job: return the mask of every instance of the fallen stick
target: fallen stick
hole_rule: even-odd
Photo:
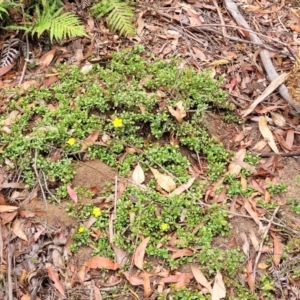
[[[231,0],[224,0],[225,5],[227,9],[238,24],[244,27],[244,31],[248,29],[250,40],[254,41],[255,43],[262,44],[262,41],[258,37],[252,30],[244,18],[240,13],[236,4]],[[265,70],[270,81],[273,81],[279,76],[274,67],[272,63],[271,58],[269,52],[265,49],[260,50],[260,57]],[[286,87],[283,83],[278,89],[280,94],[283,99],[287,102],[300,114],[300,108],[299,104],[292,99]]]

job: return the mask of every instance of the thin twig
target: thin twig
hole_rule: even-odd
[[[3,264],[4,263],[3,254],[3,248],[4,250],[3,243],[2,230],[2,226],[0,226],[0,264]]]
[[[13,244],[9,244],[8,246],[7,261],[7,280],[8,288],[7,286],[8,296],[8,300],[13,300],[13,290],[12,273],[12,269],[14,250],[14,246]]]
[[[252,155],[257,155],[263,158],[266,158],[271,157],[275,155],[277,155],[283,157],[291,157],[300,156],[300,150],[296,150],[298,151],[295,151],[287,153],[283,152],[277,153],[261,153],[251,152]]]
[[[214,5],[217,10],[220,20],[220,22],[222,25],[226,25],[225,24],[222,13],[218,5],[216,0],[213,0]],[[225,26],[222,26],[222,31],[224,39],[225,39],[227,35],[226,28]]]
[[[274,212],[270,220],[269,219],[269,223],[263,235],[261,242],[259,246],[258,252],[256,257],[253,269],[253,273],[254,281],[255,283],[256,272],[259,260],[262,253],[262,249],[263,247],[264,241],[267,235],[275,217],[278,212],[278,211],[280,207],[278,205]]]
[[[44,190],[43,186],[41,182],[39,174],[37,168],[37,152],[35,149],[35,155],[33,167],[34,170],[40,187],[43,199],[45,203],[46,208],[48,209],[47,200]]]
[[[287,47],[287,44],[281,41],[257,32],[250,29],[238,26],[225,24],[221,24],[211,23],[192,26],[188,23],[183,21],[179,21],[173,18],[171,15],[157,11],[157,13],[167,18],[167,19],[176,21],[181,23],[187,27],[184,28],[189,29],[193,29],[193,28],[200,31],[203,30],[209,31],[214,33],[221,34],[220,32],[211,28],[212,27],[228,27],[238,29],[242,31],[247,31],[259,35],[272,41],[273,42],[280,44],[285,47]],[[261,42],[242,40],[244,39],[238,39],[234,37],[226,35],[225,37],[231,40],[235,40],[235,41],[239,40],[241,42],[249,43],[261,46],[261,47],[265,47],[265,45]],[[272,51],[276,51],[275,49]],[[284,53],[287,54],[288,56],[288,53]]]
[[[26,52],[26,57],[23,68],[22,72],[18,85],[20,86],[22,83],[23,82],[27,67],[27,66],[29,59],[29,45],[28,34],[25,35],[26,41],[26,48],[27,54]]]

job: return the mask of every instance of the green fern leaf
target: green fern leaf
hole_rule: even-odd
[[[41,13],[39,8],[37,5],[36,10],[37,20],[35,24],[28,30],[32,35],[37,33],[38,37],[46,31],[49,31],[50,35],[50,39],[52,42],[53,38],[60,40],[68,37],[83,36],[87,36],[85,32],[84,27],[80,24],[80,20],[72,13],[62,13],[63,8],[57,9],[56,2],[54,2],[51,6],[47,4],[44,8],[43,12]]]
[[[134,25],[133,27],[132,21],[134,14],[133,10],[130,8],[129,3],[125,2],[121,0],[103,0],[92,7],[92,10],[95,15],[100,18],[107,15],[106,21],[109,28],[114,31],[119,31],[121,35],[125,35],[126,36],[130,35],[134,35],[136,31]]]
[[[50,37],[51,41],[54,38],[61,40],[67,37],[84,36],[86,36],[86,34],[83,26],[78,24],[80,24],[79,20],[74,14],[70,13],[65,13],[53,18],[52,19],[50,29]]]

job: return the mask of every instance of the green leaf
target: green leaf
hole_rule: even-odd
[[[132,23],[132,20],[134,16],[134,12],[130,7],[130,3],[119,0],[103,0],[97,4],[92,7],[93,14],[99,18],[104,17],[102,16],[107,15],[106,21],[109,28],[114,31],[119,31],[121,35],[128,36],[133,36],[136,32],[135,28]]]

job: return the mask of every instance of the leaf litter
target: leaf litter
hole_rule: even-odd
[[[168,59],[177,52],[184,54],[190,64],[201,71],[204,61],[207,67],[211,69],[216,76],[227,75],[224,84],[237,107],[237,113],[245,118],[259,116],[258,120],[249,124],[253,129],[250,135],[236,141],[236,145],[230,147],[236,154],[228,168],[228,173],[240,179],[241,185],[245,191],[251,185],[262,194],[266,203],[273,203],[274,199],[266,189],[268,185],[268,178],[279,178],[284,162],[280,157],[272,154],[288,154],[299,149],[299,118],[295,116],[292,108],[286,107],[278,95],[272,92],[286,80],[291,94],[297,100],[297,94],[290,87],[298,78],[287,77],[284,72],[292,67],[290,56],[283,48],[279,38],[282,23],[272,16],[274,12],[281,14],[290,32],[299,31],[299,21],[296,10],[283,7],[285,3],[265,3],[258,6],[244,2],[240,5],[244,10],[243,15],[249,20],[250,12],[257,16],[257,21],[266,34],[265,39],[265,46],[270,48],[273,63],[282,71],[282,75],[276,79],[271,79],[268,86],[259,61],[245,65],[240,63],[255,50],[255,43],[249,43],[250,32],[244,27],[234,28],[227,27],[228,42],[223,44],[221,59],[217,51],[220,44],[199,34],[202,30],[222,36],[224,35],[224,26],[218,28],[219,24],[230,24],[233,18],[221,7],[221,21],[214,1],[187,1],[191,4],[164,1],[164,7],[169,8],[174,4],[175,10],[157,10],[158,24],[151,15],[144,12],[139,15],[139,41],[142,37],[156,56]],[[25,278],[38,282],[42,279],[28,274],[31,268],[48,276],[61,296],[66,296],[65,288],[68,276],[72,287],[76,282],[76,271],[68,275],[52,256],[46,259],[54,264],[44,264],[44,259],[36,255],[36,245],[43,249],[45,241],[57,247],[63,254],[65,242],[53,242],[55,236],[59,241],[61,234],[67,235],[68,229],[60,228],[40,227],[40,224],[31,224],[30,218],[35,216],[24,215],[15,203],[11,203],[9,195],[12,190],[21,190],[25,188],[22,182],[8,180],[0,181],[0,187],[5,195],[5,203],[1,203],[0,210],[2,225],[2,238],[9,240],[7,225],[11,224],[11,228],[16,240],[15,244],[26,251],[15,271],[20,278],[19,286],[24,280],[21,275],[26,272]],[[203,293],[203,286],[212,294],[212,299],[222,299],[226,297],[226,276],[217,271],[209,279],[214,279],[213,288],[206,279],[199,266],[190,265],[191,272],[176,272],[159,280],[160,284],[175,283],[175,289],[189,287],[191,280],[200,284],[199,292]],[[252,194],[235,196],[233,210],[240,213],[242,220],[246,217],[252,219],[260,229],[268,208],[261,214],[260,195]],[[197,179],[192,176],[186,184],[181,184],[162,169],[162,173],[152,168],[157,185],[171,196],[183,194],[192,188]],[[37,77],[46,75],[51,78],[47,68],[53,61],[74,60],[78,62],[84,59],[70,47],[59,46],[43,54],[38,60],[44,67],[43,72]],[[121,274],[134,286],[143,286],[143,297],[149,297],[155,289],[153,282],[154,275],[147,271],[130,274],[126,271]],[[111,272],[107,277],[113,282],[105,283],[112,286],[119,283],[112,272],[119,268],[121,262],[115,262],[105,257],[97,257],[86,259],[85,264],[88,269],[103,268]],[[275,230],[277,222],[271,225],[269,236],[273,253],[273,263],[278,267],[282,261],[283,244],[289,242]],[[239,245],[244,251],[246,256],[257,251],[261,235],[260,231],[251,229],[239,236],[244,242]],[[242,172],[247,154],[252,151],[261,154],[271,154],[270,160],[262,158],[256,166],[252,181],[244,178]],[[103,26],[104,35],[96,39],[105,46],[100,54],[109,57],[110,49],[118,49],[121,44],[126,47],[132,43],[127,40],[119,40],[108,34],[108,30]],[[140,270],[144,269],[148,238],[141,237],[139,245],[135,245],[134,263]],[[17,83],[10,76],[16,72],[15,65],[1,68],[0,89],[4,86],[13,86]],[[253,274],[253,262],[251,258],[246,264],[247,282],[249,289],[260,294],[261,290]],[[1,130],[9,134],[11,127],[22,112],[16,109],[5,119],[1,119]],[[168,105],[168,111],[181,124],[189,113],[184,110],[183,103],[177,102],[175,109]],[[146,174],[138,163],[132,173],[132,180],[137,184],[144,184]],[[91,144],[106,144],[106,141],[97,142],[99,132],[93,132],[82,144],[82,152]],[[184,248],[173,251],[173,258],[177,259],[191,255],[197,250]],[[23,92],[33,85],[38,89],[39,83],[28,76],[22,86]],[[89,282],[88,290],[94,290],[95,299],[101,299],[101,289]],[[78,196],[74,189],[68,186],[68,192],[71,199],[77,204]],[[83,273],[82,282],[89,280],[93,274],[86,269]],[[209,195],[207,205],[213,204],[217,189]],[[26,259],[33,256],[38,260],[32,265],[26,265]],[[276,30],[269,31],[266,20],[274,22]],[[298,293],[290,281],[289,295]],[[235,59],[230,55],[230,44],[235,46]],[[257,267],[268,272],[268,265],[261,263]],[[81,39],[79,48],[88,46],[89,42]],[[285,37],[286,45],[293,43],[292,37]],[[34,237],[28,234],[28,227],[35,231]],[[292,23],[288,24],[287,15],[292,16]],[[183,20],[180,26],[171,20]],[[208,10],[212,14],[209,20],[205,14]],[[282,276],[289,276],[281,266]],[[277,280],[276,273],[272,270],[273,281]],[[226,183],[223,191],[228,191],[230,185]],[[259,87],[259,83],[265,81],[264,88]],[[5,110],[5,104],[1,102],[1,111]],[[19,204],[26,199],[16,198]],[[212,22],[217,26],[203,26]],[[23,294],[20,299],[25,299],[29,295]],[[169,32],[164,31],[164,26],[168,26]],[[9,249],[5,246],[5,252],[9,255]],[[154,32],[156,41],[151,41]],[[90,67],[86,67],[83,72],[88,72]],[[8,174],[7,170],[3,168],[3,174]],[[29,284],[27,291],[33,292]],[[248,236],[252,245],[246,242]],[[86,26],[91,26],[92,22],[87,22]],[[276,42],[280,50],[276,52]],[[294,282],[300,281],[296,276]],[[53,83],[57,79],[54,74]],[[236,134],[242,135],[242,130]],[[269,122],[268,115],[273,122]],[[289,260],[285,264],[292,264]],[[43,83],[47,86],[52,83]],[[188,39],[188,43],[182,39]],[[293,253],[289,256],[293,259]]]

